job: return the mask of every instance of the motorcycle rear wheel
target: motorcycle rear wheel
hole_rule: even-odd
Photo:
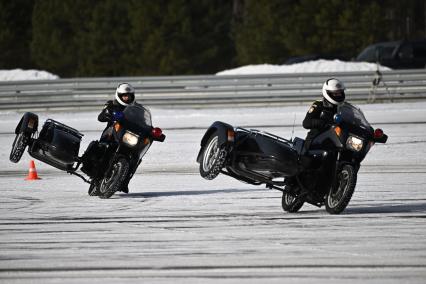
[[[282,201],[282,207],[285,212],[294,213],[298,212],[304,204],[304,201],[300,200],[299,201],[296,197],[289,193],[285,192],[283,192]]]
[[[217,177],[222,169],[225,163],[226,155],[226,151],[219,146],[218,140],[218,133],[214,132],[210,137],[203,150],[202,159],[200,163],[199,171],[201,176],[207,180],[211,180]]]
[[[103,199],[110,198],[115,192],[119,190],[121,186],[128,174],[129,170],[129,165],[128,161],[124,158],[120,158],[113,164],[112,168],[102,180],[99,189],[99,197]]]
[[[337,174],[337,180],[335,184],[331,188],[325,200],[326,211],[331,214],[340,214],[346,208],[350,201],[355,189],[357,178],[357,174],[353,166],[349,165],[344,165]]]
[[[10,161],[14,163],[18,163],[22,157],[23,154],[27,145],[28,145],[29,139],[25,134],[24,132],[19,132],[16,136],[12,145],[12,147],[10,155]]]

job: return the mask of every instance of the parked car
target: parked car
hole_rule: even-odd
[[[372,62],[377,62],[381,65],[396,69],[426,68],[426,39],[420,39],[418,40],[405,40],[379,43],[373,44],[367,47],[356,57],[355,61]]]

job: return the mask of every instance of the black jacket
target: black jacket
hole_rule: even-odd
[[[307,139],[312,138],[322,132],[325,128],[333,123],[333,118],[337,111],[337,106],[332,105],[326,106],[322,100],[319,100],[314,102],[308,111],[303,122],[303,127],[306,129],[310,129]]]
[[[117,100],[112,101],[112,99],[105,104],[104,108],[98,116],[98,121],[103,122],[108,122],[107,127],[111,126],[112,124],[113,112],[123,111],[124,110],[126,106],[119,104]]]

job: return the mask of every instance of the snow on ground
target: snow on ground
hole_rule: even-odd
[[[47,80],[58,79],[59,77],[46,71],[34,70],[30,70],[14,69],[12,70],[0,70],[0,81],[8,81],[29,80]]]
[[[374,146],[361,167],[356,190],[351,202],[344,214],[335,216],[327,214],[324,209],[306,205],[296,214],[284,213],[281,208],[281,193],[246,184],[222,175],[210,182],[199,177],[195,159],[204,130],[215,120],[222,120],[235,125],[258,128],[288,138],[292,135],[293,123],[296,114],[294,135],[304,137],[306,131],[299,125],[309,106],[291,106],[267,108],[191,109],[152,109],[154,124],[163,127],[167,137],[165,143],[155,143],[148,152],[140,168],[130,184],[130,194],[117,194],[107,200],[87,196],[87,185],[79,179],[36,161],[38,172],[42,180],[30,182],[23,180],[28,171],[29,156],[26,152],[21,162],[13,164],[7,160],[13,139],[12,132],[22,113],[8,112],[0,113],[0,208],[0,282],[17,283],[242,283],[423,283],[426,276],[426,194],[425,190],[426,176],[426,117],[424,113],[426,102],[410,103],[361,105],[365,115],[375,127],[382,127],[389,136],[388,144]],[[81,149],[81,153],[92,139],[97,139],[104,125],[96,121],[97,112],[65,113],[39,113],[41,122],[49,117],[81,130],[85,135]]]
[[[377,70],[377,66],[375,63],[359,62],[347,62],[339,60],[329,60],[319,59],[321,60],[310,61],[288,65],[275,65],[265,64],[244,66],[237,68],[218,72],[217,75],[238,75],[261,74],[293,73],[306,73],[329,72],[338,72],[361,71],[373,71]],[[387,70],[391,70],[390,68],[378,65],[381,71]]]

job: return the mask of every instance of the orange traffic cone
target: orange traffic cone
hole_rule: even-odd
[[[30,162],[30,166],[28,175],[26,179],[24,180],[36,180],[40,179],[37,174],[36,167],[35,169],[35,164],[34,160],[31,160]]]

